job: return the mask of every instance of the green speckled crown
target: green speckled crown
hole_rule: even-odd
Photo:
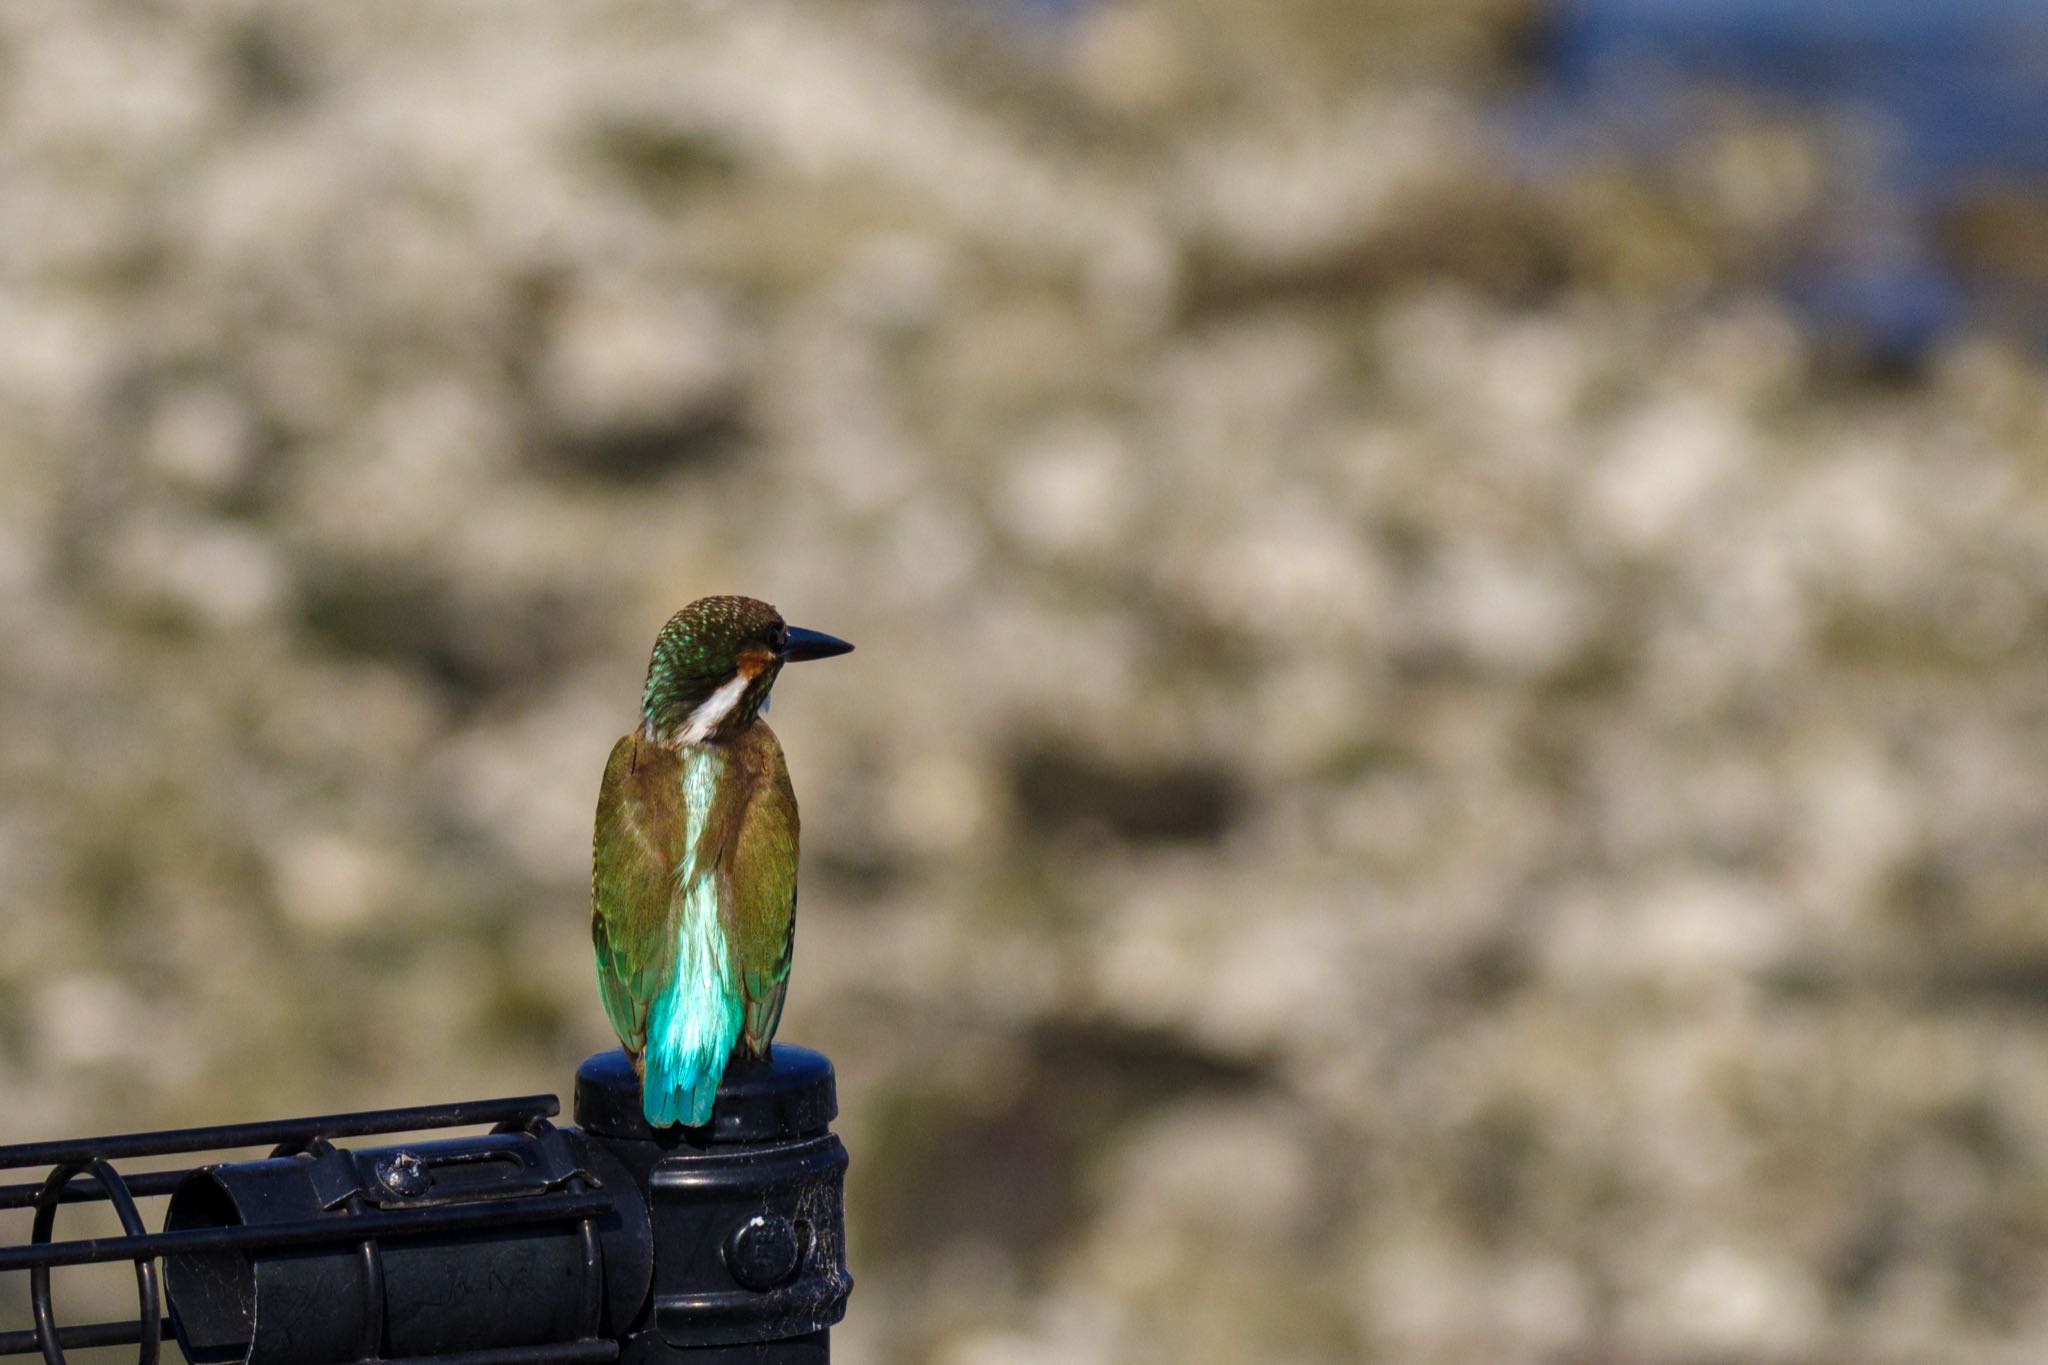
[[[650,659],[641,708],[648,733],[662,738],[673,734],[699,706],[740,675],[743,657],[755,669],[754,680],[727,715],[726,726],[744,726],[758,711],[781,665],[776,656],[786,633],[781,613],[768,603],[742,596],[714,596],[697,599],[673,615],[657,637]]]

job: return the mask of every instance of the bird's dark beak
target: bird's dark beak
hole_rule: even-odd
[[[779,657],[785,662],[795,662],[827,658],[851,652],[854,648],[852,644],[825,633],[799,627],[791,626],[786,628],[786,641]]]

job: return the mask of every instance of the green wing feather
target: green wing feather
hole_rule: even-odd
[[[601,787],[594,834],[592,932],[600,994],[610,1023],[637,1064],[645,1049],[649,1008],[672,975],[676,949],[674,870],[683,860],[687,815],[683,808],[682,762],[674,751],[629,734],[614,746]],[[743,1046],[754,1055],[765,1055],[780,1021],[792,958],[799,837],[797,806],[781,748],[767,724],[757,722],[732,741],[726,799],[710,823],[720,875],[721,919],[734,959],[744,1010]]]
[[[684,831],[679,760],[674,752],[631,735],[621,738],[611,751],[600,792],[594,832],[592,900],[592,932],[600,994],[608,1019],[637,1066],[645,1048],[648,1011],[657,992],[670,975],[676,946],[670,915],[673,875]]]
[[[744,1047],[756,1056],[766,1055],[781,1017],[792,959],[799,850],[799,822],[795,797],[780,744],[764,721],[755,723],[736,742],[736,756],[749,776],[747,805],[741,817],[731,853],[728,932],[734,951],[744,1002]]]

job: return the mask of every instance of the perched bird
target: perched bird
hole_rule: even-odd
[[[643,1110],[653,1126],[706,1124],[731,1054],[765,1058],[781,1015],[792,957],[799,842],[798,810],[780,744],[760,715],[783,664],[847,653],[852,645],[820,632],[788,626],[774,607],[752,598],[718,595],[693,602],[670,618],[654,644],[643,693],[640,726],[616,742],[605,769],[596,812],[592,896],[596,973],[605,1011],[643,1082]]]

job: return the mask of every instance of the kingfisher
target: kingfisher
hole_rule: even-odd
[[[643,1112],[654,1127],[706,1124],[730,1058],[766,1058],[782,1012],[792,960],[799,845],[798,808],[780,743],[761,716],[783,664],[847,654],[854,646],[822,632],[790,626],[770,604],[742,596],[711,596],[690,603],[668,620],[654,643],[643,690],[640,725],[613,745],[600,788],[594,832],[592,923],[597,980],[605,1011],[642,1082]]]

